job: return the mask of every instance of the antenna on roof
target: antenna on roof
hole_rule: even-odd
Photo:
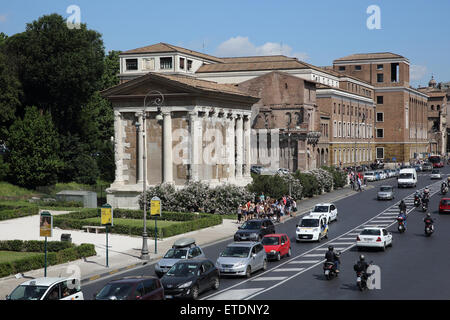
[[[202,53],[205,53],[205,42],[203,39],[203,46],[202,44],[203,50],[202,48]]]

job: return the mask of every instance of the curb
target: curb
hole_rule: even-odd
[[[152,264],[152,262],[156,261],[159,257],[155,257],[147,261],[141,263],[137,263],[127,266],[116,269],[96,275],[90,276],[80,280],[81,284],[86,284],[115,274],[121,272],[130,270],[139,267]],[[291,220],[291,219],[298,218],[308,213],[312,208],[312,206],[298,213],[292,217],[288,217],[278,224],[284,223]],[[345,193],[344,195],[338,196],[329,200],[334,202],[359,193],[349,188],[349,192]],[[223,241],[229,239],[229,236],[218,239],[214,239],[213,241],[209,242],[201,247],[207,247]],[[375,187],[373,186],[366,186],[365,190],[369,190]],[[308,198],[309,199],[313,199],[316,197]]]

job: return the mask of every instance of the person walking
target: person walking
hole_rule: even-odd
[[[243,206],[239,205],[237,212],[237,223],[239,224],[241,222],[242,216]]]

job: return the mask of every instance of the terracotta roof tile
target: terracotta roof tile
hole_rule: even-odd
[[[357,60],[380,59],[404,58],[403,56],[396,54],[388,52],[383,52],[379,53],[362,53],[349,55],[338,59],[333,60],[338,61]]]

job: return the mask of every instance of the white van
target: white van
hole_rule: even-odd
[[[417,173],[415,169],[413,168],[404,168],[406,169],[401,169],[399,173],[397,183],[398,181],[398,187],[416,187],[417,183]]]
[[[327,216],[322,213],[312,213],[302,218],[297,226],[296,231],[296,242],[303,241],[318,241],[320,242],[322,238],[328,238],[328,231]]]

